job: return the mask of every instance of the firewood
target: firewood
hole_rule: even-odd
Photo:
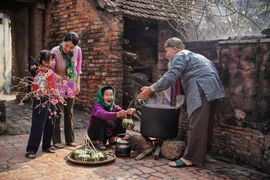
[[[154,147],[155,146],[151,146],[151,147],[147,149],[136,157],[135,156],[135,160],[139,160],[143,159],[146,155],[153,151]]]
[[[125,51],[123,51],[123,57],[126,57],[132,60],[136,60],[137,58],[137,54]]]
[[[159,159],[160,151],[161,151],[161,147],[159,146],[158,145],[154,154],[154,159],[157,160]]]

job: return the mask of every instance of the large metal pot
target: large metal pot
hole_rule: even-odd
[[[166,139],[169,138],[173,138],[177,136],[178,128],[178,122],[180,110],[180,108],[172,106],[167,105],[155,104],[145,104],[143,105],[142,106],[142,111],[141,118],[140,131],[143,136]]]

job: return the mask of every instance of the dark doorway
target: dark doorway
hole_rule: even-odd
[[[158,25],[153,22],[147,22],[140,20],[133,20],[128,18],[124,18],[124,33],[123,48],[124,54],[123,52],[124,72],[124,90],[123,103],[124,107],[127,107],[129,102],[133,100],[138,93],[140,86],[148,85],[152,83],[153,69],[156,65],[158,60]],[[130,58],[125,56],[125,53],[130,53],[137,56],[137,58]]]

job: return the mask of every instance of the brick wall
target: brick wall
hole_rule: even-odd
[[[226,98],[218,102],[217,111],[214,128],[214,138],[212,155],[230,162],[248,166],[264,172],[270,172],[270,128],[269,123],[270,115],[269,111],[270,93],[270,60],[270,40],[264,43],[260,43],[259,37],[252,40],[248,39],[241,40],[241,43],[232,40],[226,41],[193,42],[185,43],[187,49],[204,55],[215,63],[226,92]],[[183,120],[181,132],[185,132],[185,119]]]
[[[49,49],[60,44],[66,32],[73,31],[79,34],[80,38],[79,46],[82,48],[83,53],[83,57],[81,81],[81,91],[75,103],[76,107],[82,107],[86,110],[91,111],[96,99],[97,91],[102,85],[109,84],[116,88],[117,94],[116,103],[121,105],[122,101],[123,92],[122,88],[123,80],[122,46],[123,26],[123,19],[122,15],[116,14],[110,14],[96,8],[98,7],[95,0],[55,0],[52,2],[50,1],[47,5],[45,20],[45,47]]]
[[[164,45],[165,41],[169,38],[172,37],[172,33],[171,30],[167,29],[168,27],[169,26],[163,23],[159,23],[158,30],[158,62],[156,66],[154,67],[152,75],[153,75],[153,82],[155,82],[166,72],[168,68],[167,69],[168,60],[166,60],[165,56]],[[157,94],[157,102],[164,104],[169,104],[169,103],[165,96],[163,92],[161,92]]]
[[[36,4],[29,6],[29,63],[30,65],[35,64],[35,61],[31,58],[37,59],[39,52],[43,49],[42,44],[43,46],[42,39],[43,40],[42,36],[43,32],[43,15],[45,7],[45,5],[34,5]],[[40,7],[43,6],[44,6],[44,8]]]
[[[238,42],[228,41],[220,41],[219,47],[220,59],[220,76],[224,85],[227,97],[220,104],[218,114],[218,121],[216,122],[214,152],[219,155],[230,159],[235,162],[245,164],[265,172],[270,172],[270,112],[269,114],[270,90],[270,39],[264,39],[264,42],[260,42],[260,38],[255,38],[253,39],[244,39]]]

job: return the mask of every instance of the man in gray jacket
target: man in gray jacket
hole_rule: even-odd
[[[184,49],[185,47],[183,43],[180,39],[174,37],[167,40],[164,45],[165,51],[165,57],[172,63],[167,73],[155,83],[148,87],[142,87],[139,96],[141,98],[148,98],[152,92],[159,92],[164,90],[173,85],[178,78],[181,78],[181,82],[186,96],[188,119],[189,117],[189,125],[187,135],[187,145],[183,157],[175,161],[169,163],[170,166],[179,167],[193,166],[195,164],[205,164],[206,152],[212,148],[213,130],[214,113],[216,105],[216,100],[225,97],[225,93],[220,80],[216,69],[213,63],[205,57],[203,56]]]

